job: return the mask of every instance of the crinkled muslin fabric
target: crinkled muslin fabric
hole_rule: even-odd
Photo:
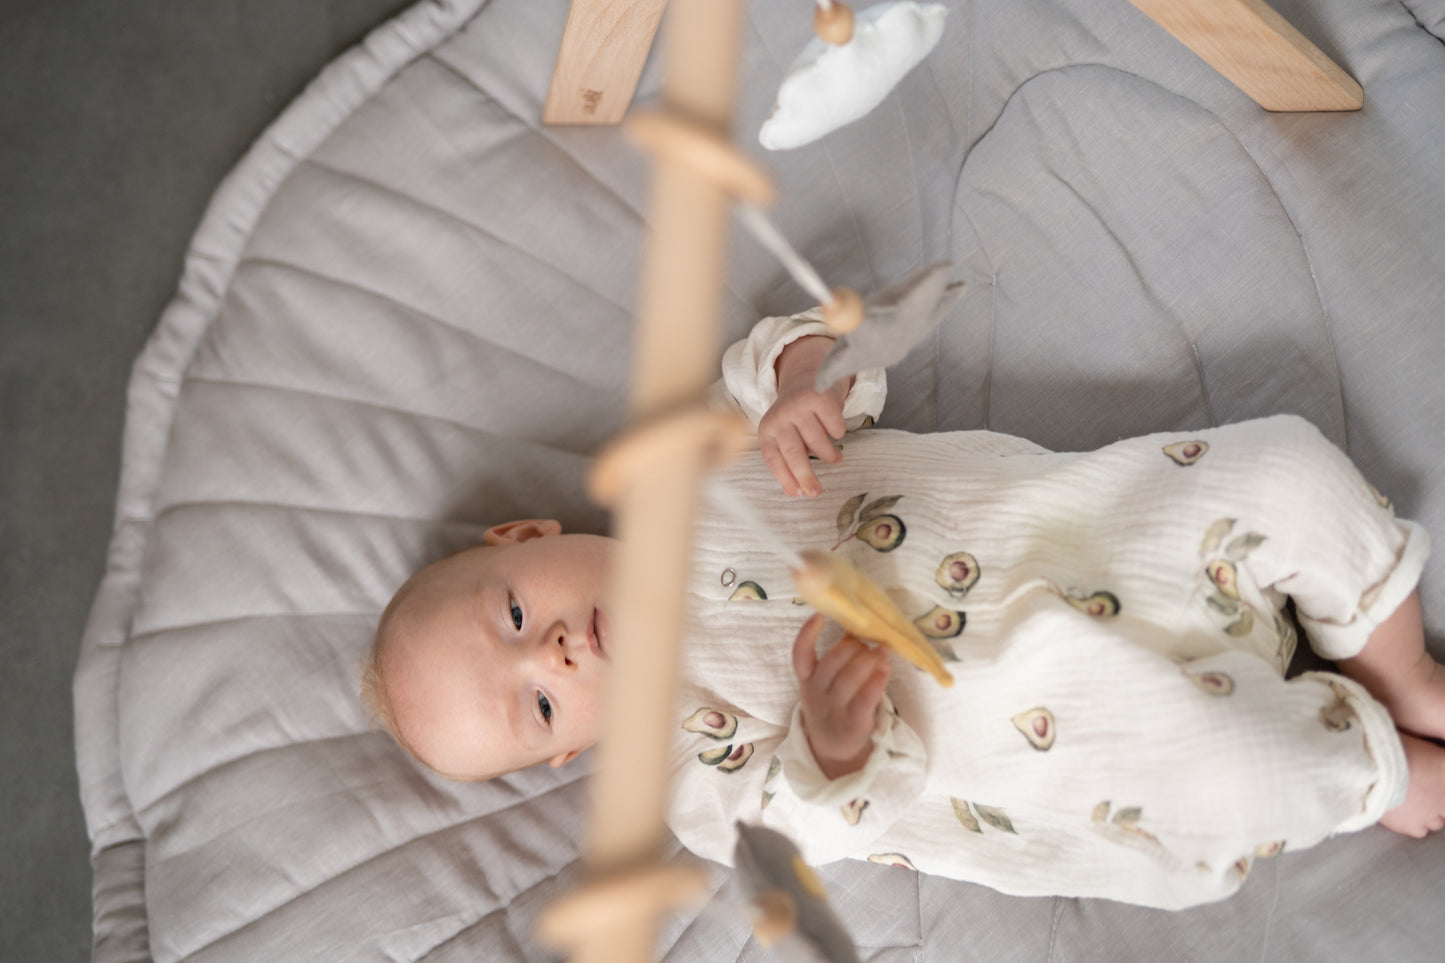
[[[648,194],[648,165],[615,129],[545,128],[539,121],[567,5],[519,0],[424,0],[330,65],[257,142],[219,189],[190,247],[180,285],[131,377],[114,535],[74,677],[78,766],[94,857],[96,960],[548,960],[532,935],[537,913],[579,879],[587,760],[474,785],[450,785],[421,770],[369,723],[357,697],[357,671],[383,605],[411,570],[476,540],[487,525],[516,516],[554,515],[573,530],[604,531],[607,518],[583,494],[589,458],[624,423],[632,312]],[[870,293],[938,259],[969,287],[935,335],[889,370],[889,406],[879,426],[912,430],[994,429],[1057,451],[1085,451],[1148,432],[1186,432],[1278,413],[1300,415],[1343,449],[1406,518],[1445,531],[1445,381],[1445,165],[1445,49],[1439,0],[1291,0],[1276,7],[1364,85],[1365,109],[1352,114],[1266,114],[1128,4],[956,0],[938,46],[865,118],[799,150],[767,155],[755,141],[784,73],[811,30],[807,9],[757,1],[747,9],[737,138],[778,180],[777,223],[829,281]],[[842,863],[822,873],[866,960],[1433,957],[1444,937],[1445,849],[1370,830],[1256,864],[1237,897],[1174,915],[1090,899],[1019,898],[893,866]],[[734,241],[722,307],[727,344],[763,318],[810,307],[771,256],[740,234]],[[658,938],[663,959],[763,959],[720,868],[717,909],[670,919]],[[1427,566],[1421,587],[1432,628],[1445,612],[1445,575]],[[640,80],[639,103],[657,102],[663,51],[654,51]]]

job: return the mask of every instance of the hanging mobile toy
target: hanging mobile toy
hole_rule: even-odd
[[[805,145],[866,115],[934,48],[942,34],[947,9],[939,3],[889,2],[871,6],[855,16],[849,7],[836,0],[816,0],[815,36],[793,62],[779,90],[776,105],[758,134],[761,145],[770,150],[785,150]]]

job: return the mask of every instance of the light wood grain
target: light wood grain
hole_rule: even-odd
[[[626,894],[639,911],[617,925],[598,925],[595,913],[572,913],[550,918],[552,939],[572,947],[573,963],[643,963],[651,957],[659,915],[671,905],[655,885],[628,886],[625,881],[664,879],[650,870],[663,856],[671,751],[677,723],[673,703],[686,602],[692,520],[701,482],[717,447],[716,437],[667,437],[674,450],[622,484],[613,507],[618,546],[606,605],[616,641],[606,686],[603,733],[589,790],[586,866],[589,886]],[[719,316],[732,200],[719,183],[664,152],[656,158],[634,348],[631,417],[634,430],[697,406],[716,375],[720,346]],[[742,0],[673,0],[668,31],[664,98],[666,109],[720,139],[731,135],[742,22]]]
[[[1273,111],[1334,111],[1359,109],[1363,104],[1363,91],[1359,84],[1262,0],[1129,0],[1137,7],[1265,109]]]
[[[573,0],[542,117],[545,124],[615,124],[623,118],[631,102],[653,41],[667,0]]]

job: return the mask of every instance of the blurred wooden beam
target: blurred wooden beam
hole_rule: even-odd
[[[616,124],[623,118],[631,102],[643,67],[650,50],[667,0],[573,0],[542,118],[545,124]]]
[[[1363,91],[1359,84],[1262,0],[1129,0],[1137,7],[1265,109],[1273,111],[1323,111],[1356,110],[1363,106]]]

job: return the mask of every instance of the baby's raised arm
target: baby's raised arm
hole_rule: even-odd
[[[825,391],[818,391],[814,386],[817,373],[834,340],[826,335],[809,335],[787,344],[775,364],[779,395],[757,426],[762,459],[787,494],[816,496],[823,491],[809,463],[810,454],[832,464],[842,459],[842,454],[831,442],[847,433],[842,408],[854,378],[837,381]]]
[[[820,392],[813,388],[818,371],[835,340],[817,308],[796,315],[764,318],[757,323],[747,337],[730,346],[722,358],[722,379],[712,387],[712,403],[740,410],[757,430],[763,460],[787,494],[819,494],[822,488],[809,462],[810,455],[831,463],[842,458],[833,440],[880,417],[886,398],[886,375],[882,368],[864,369]]]

